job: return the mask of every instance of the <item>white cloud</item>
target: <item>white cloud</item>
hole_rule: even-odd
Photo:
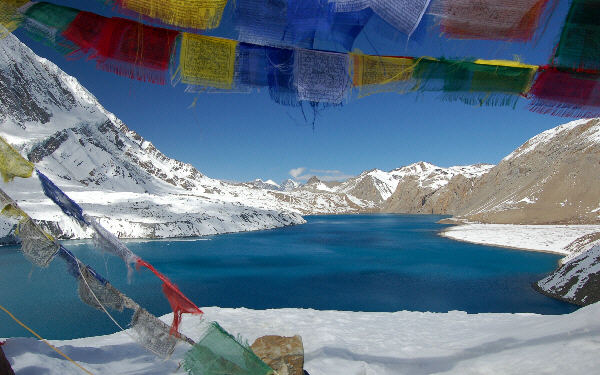
[[[304,167],[297,167],[299,168],[291,169],[289,172],[289,173],[293,178],[298,179],[299,176],[306,171],[306,168]]]

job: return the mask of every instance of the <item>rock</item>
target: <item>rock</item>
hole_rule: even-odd
[[[1,346],[0,347],[0,375],[15,375],[7,358],[6,358]]]
[[[256,355],[280,375],[303,375],[304,353],[303,345],[301,337],[297,335],[292,337],[286,337],[270,335],[258,338],[250,347]]]

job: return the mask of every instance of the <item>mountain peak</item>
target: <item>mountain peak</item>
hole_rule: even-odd
[[[315,176],[312,176],[307,180],[306,185],[311,185],[321,183],[321,180]]]

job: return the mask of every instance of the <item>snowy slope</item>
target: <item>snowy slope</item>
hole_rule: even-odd
[[[469,314],[457,311],[445,313],[399,312],[389,313],[322,311],[295,309],[283,309],[258,311],[246,309],[203,308],[207,319],[217,321],[233,335],[240,334],[251,343],[260,336],[272,334],[290,336],[298,334],[302,336],[305,353],[305,369],[312,375],[374,375],[475,374],[559,374],[586,375],[595,374],[600,366],[600,319],[600,304],[596,303],[566,315],[504,314]],[[171,360],[162,361],[138,346],[123,332],[112,335],[64,341],[52,341],[58,348],[96,374],[150,374],[185,373],[178,365],[189,346],[179,344]],[[46,346],[34,339],[16,338],[7,341],[3,348],[16,373],[81,374],[80,370],[59,357]],[[200,332],[200,321],[195,317],[185,317],[181,331],[196,340]],[[163,320],[170,321],[168,314]]]

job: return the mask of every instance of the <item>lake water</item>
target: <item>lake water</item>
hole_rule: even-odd
[[[491,312],[532,312],[544,314],[561,314],[574,311],[576,307],[538,294],[529,285],[554,269],[560,257],[552,254],[521,251],[457,242],[436,235],[445,225],[435,224],[442,216],[392,215],[353,215],[349,216],[309,216],[308,224],[266,231],[211,236],[200,239],[143,241],[127,241],[130,248],[172,279],[188,297],[200,306],[243,307],[258,309],[289,307],[361,311],[389,311],[408,310],[442,312],[459,309],[470,313]],[[116,332],[115,327],[104,314],[80,302],[77,296],[77,282],[66,273],[66,267],[60,258],[55,259],[48,269],[41,270],[28,263],[15,246],[0,248],[0,303],[46,338],[64,339]],[[64,245],[106,277],[119,289],[157,316],[170,312],[168,303],[162,295],[160,283],[148,270],[136,272],[131,284],[127,284],[126,269],[120,259],[99,252],[87,241],[65,241]],[[0,337],[30,336],[0,311]],[[130,314],[115,314],[123,324],[127,324]]]

